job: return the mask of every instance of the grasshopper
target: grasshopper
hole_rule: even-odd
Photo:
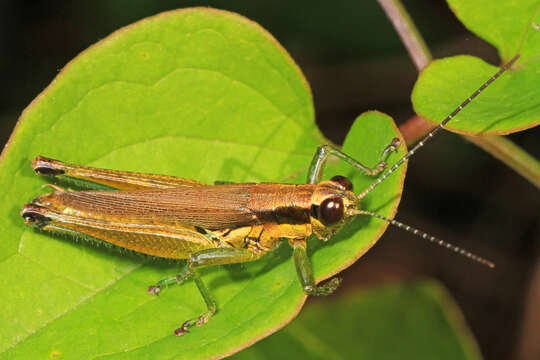
[[[354,217],[364,215],[375,217],[456,252],[482,264],[493,267],[493,263],[460,248],[400,222],[360,208],[359,201],[396,170],[458,113],[517,60],[518,55],[505,65],[394,165],[389,169],[385,159],[401,145],[399,139],[394,137],[382,152],[379,162],[372,168],[362,164],[339,150],[329,145],[319,146],[309,168],[306,184],[253,183],[209,185],[178,177],[101,169],[74,165],[39,156],[34,159],[32,165],[35,172],[40,175],[66,177],[89,184],[96,188],[105,186],[116,190],[71,191],[49,184],[55,191],[38,197],[22,208],[21,214],[27,224],[44,231],[92,238],[155,257],[187,260],[176,276],[164,279],[149,287],[147,292],[157,295],[166,286],[193,278],[207,306],[207,310],[197,318],[185,321],[174,333],[178,336],[185,334],[191,326],[205,324],[217,312],[217,305],[211,293],[200,277],[197,269],[201,266],[238,263],[256,260],[279,245],[285,238],[290,243],[298,275],[303,291],[309,295],[328,295],[334,292],[341,282],[336,276],[324,284],[316,284],[306,249],[306,239],[312,234],[325,241],[329,239]],[[322,181],[324,166],[329,156],[335,156],[367,175],[379,177],[359,194],[354,194],[351,181],[340,175]]]

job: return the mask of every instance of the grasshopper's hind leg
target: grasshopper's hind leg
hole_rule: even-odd
[[[32,163],[32,167],[37,174],[54,177],[66,178],[85,188],[98,189],[138,190],[149,189],[159,189],[172,188],[180,186],[204,186],[205,184],[192,180],[171,176],[140,173],[96,168],[70,164],[41,156],[37,156]]]
[[[209,290],[200,277],[196,268],[202,266],[216,265],[237,263],[251,261],[258,259],[262,254],[246,249],[220,248],[207,249],[191,254],[185,266],[176,277],[168,278],[160,281],[155,285],[149,287],[148,291],[153,294],[158,294],[164,286],[174,283],[180,284],[189,277],[193,278],[207,306],[207,311],[202,314],[197,318],[187,320],[179,328],[174,331],[175,335],[180,336],[185,334],[194,325],[200,326],[206,323],[214,315],[217,310],[217,305]]]
[[[316,152],[309,168],[307,180],[308,184],[316,184],[320,182],[322,178],[325,165],[329,155],[333,155],[343,160],[367,175],[374,176],[378,174],[387,167],[386,160],[390,153],[396,151],[399,146],[400,142],[399,138],[393,138],[390,144],[386,146],[382,153],[378,163],[372,168],[366,166],[332,146],[327,144],[328,145],[319,146]]]

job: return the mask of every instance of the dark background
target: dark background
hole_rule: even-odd
[[[259,23],[280,41],[300,66],[312,88],[318,125],[328,138],[339,145],[356,116],[371,108],[388,113],[401,123],[413,115],[409,96],[418,74],[394,30],[375,1],[352,1],[314,2],[305,0],[289,2],[209,1],[94,0],[90,2],[54,1],[3,1],[0,5],[0,67],[3,85],[0,89],[0,143],[5,143],[19,115],[35,96],[45,88],[63,66],[81,51],[120,27],[162,11],[183,7],[204,5],[237,12]],[[538,309],[534,307],[535,300],[528,294],[540,291],[540,273],[533,281],[535,269],[539,274],[540,198],[536,188],[504,165],[457,135],[444,132],[410,161],[403,197],[397,218],[494,261],[498,266],[491,270],[421,241],[402,231],[389,229],[378,244],[358,262],[343,273],[343,288],[337,296],[359,286],[373,286],[420,277],[433,277],[445,284],[461,307],[486,359],[504,359],[511,358],[536,359],[540,357],[538,341],[540,324],[527,325],[524,319],[538,319]],[[496,50],[467,31],[454,16],[444,1],[407,0],[404,4],[436,58],[460,54],[469,54],[478,56],[493,64],[500,64]],[[536,128],[509,137],[536,158],[540,158],[540,130]]]

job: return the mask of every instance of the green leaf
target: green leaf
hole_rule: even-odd
[[[159,14],[118,31],[77,56],[23,113],[0,162],[0,183],[4,190],[1,204],[0,287],[6,290],[0,300],[0,353],[4,359],[53,358],[73,359],[106,358],[210,358],[236,352],[285,325],[297,314],[305,300],[286,244],[261,260],[247,265],[205,268],[201,275],[217,299],[219,311],[209,323],[178,339],[172,330],[204,311],[204,304],[192,280],[169,288],[158,297],[146,293],[147,286],[175,274],[179,265],[168,262],[155,262],[32,231],[18,214],[23,204],[44,191],[39,187],[48,181],[35,175],[30,168],[31,159],[38,154],[85,165],[181,176],[210,183],[215,180],[242,181],[281,181],[305,174],[316,148],[324,140],[315,125],[312,100],[307,82],[288,54],[265,30],[243,17],[223,11],[197,8]],[[310,245],[317,279],[328,278],[356,260],[377,240],[387,226],[376,219],[359,219],[325,246],[315,239]],[[373,166],[384,148],[397,133],[391,118],[373,112],[356,121],[344,149],[359,160]],[[364,205],[389,217],[395,213],[403,184],[404,168],[382,184],[364,200]],[[373,180],[354,177],[357,189]]]
[[[540,33],[535,25],[540,24],[540,0],[528,0],[494,3],[488,0],[449,0],[450,7],[467,28],[495,46],[498,50],[504,64],[519,52],[521,58],[505,73],[465,108],[445,128],[458,133],[471,135],[480,134],[488,135],[507,134],[540,125],[540,89],[538,85],[540,78]],[[412,99],[415,110],[422,117],[438,124],[496,72],[497,68],[477,58],[469,56],[457,56],[434,61],[423,70],[413,90]]]
[[[413,283],[387,286],[367,291],[356,291],[338,299],[331,299],[306,306],[296,321],[256,345],[237,354],[233,359],[237,360],[282,358],[286,347],[288,358],[305,359],[446,359],[452,360],[481,358],[476,344],[456,305],[444,289],[439,284],[432,281],[418,281]]]
[[[311,239],[310,247],[317,249],[312,256],[313,265],[316,278],[325,279],[337,273],[352,264],[373,246],[386,229],[388,224],[378,219],[360,216],[343,229],[325,244],[317,239]],[[378,162],[382,152],[395,136],[401,138],[401,145],[405,143],[391,117],[376,111],[369,111],[358,117],[348,133],[343,146],[343,151],[364,164],[372,166]],[[396,212],[401,196],[406,169],[406,163],[396,173],[389,177],[378,186],[361,201],[361,207],[388,217],[393,217]],[[328,178],[340,173],[352,180],[356,194],[364,189],[373,182],[374,178],[363,175],[343,162],[339,162],[334,166],[330,165],[326,173]],[[393,164],[406,153],[405,145],[402,145],[397,152],[391,155],[388,162]]]

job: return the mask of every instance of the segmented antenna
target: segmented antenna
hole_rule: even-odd
[[[367,215],[378,218],[387,222],[399,228],[403,229],[431,242],[455,252],[474,261],[487,266],[494,269],[494,263],[476,255],[466,250],[445,241],[437,238],[420,230],[410,226],[389,218],[383,216],[376,213],[371,212],[363,210],[353,210],[352,213],[354,215]]]
[[[392,167],[381,175],[377,180],[370,185],[362,192],[357,197],[361,199],[374,189],[378,185],[382,182],[391,174],[396,170],[420,148],[428,141],[445,125],[461,111],[466,106],[488,86],[510,67],[520,56],[520,54],[518,54],[506,64],[494,75],[487,81],[467,99],[460,105],[437,126],[420,141]]]

